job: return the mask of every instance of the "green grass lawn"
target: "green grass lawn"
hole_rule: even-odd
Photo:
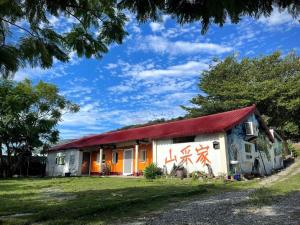
[[[281,198],[285,197],[285,196],[293,193],[294,192],[299,192],[300,190],[300,173],[298,173],[293,175],[289,175],[285,178],[274,183],[271,186],[267,187],[261,187],[257,189],[250,195],[250,199],[248,203],[253,204],[259,207],[270,204],[275,200],[279,200]]]
[[[230,190],[238,190],[259,187],[258,181],[230,182],[225,182],[221,180],[194,181],[190,179],[178,180],[180,179],[167,179],[163,178],[152,181],[148,181],[142,178],[122,178],[112,177],[108,178],[94,177],[73,177],[69,178],[60,178],[28,179],[30,178],[0,180],[0,224],[105,224],[110,223],[112,224],[148,214],[163,209],[171,204],[178,204],[178,201],[198,199],[202,196]],[[270,198],[271,195],[282,194],[299,189],[300,179],[300,174],[289,178],[283,182],[279,182],[266,189],[258,189],[253,196],[253,200],[263,198]]]
[[[142,178],[119,178],[113,177],[109,178],[91,177],[72,177],[70,178],[16,179],[0,180],[0,224],[26,224],[30,223],[45,224],[104,224],[134,216],[139,216],[162,208],[168,204],[173,203],[179,200],[194,198],[200,195],[209,194],[236,188],[247,188],[255,183],[253,182],[235,182],[230,184],[226,184],[220,180],[214,181],[210,180],[205,182],[201,181],[193,181],[189,179],[180,180],[178,179],[159,179],[152,181],[148,181]]]

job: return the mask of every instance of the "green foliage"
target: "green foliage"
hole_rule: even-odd
[[[208,176],[208,174],[204,171],[193,171],[193,172],[189,174],[189,177],[193,178],[191,179],[194,180],[198,180],[200,178],[207,178]]]
[[[64,62],[69,61],[69,53],[72,51],[76,52],[79,57],[84,56],[88,58],[93,57],[99,58],[108,51],[108,45],[114,43],[121,44],[127,33],[124,29],[127,19],[124,13],[117,8],[117,1],[113,0],[82,0],[78,1],[68,0],[61,1],[45,0],[27,0],[23,1],[3,0],[0,3],[0,77],[8,78],[21,67],[28,64],[31,66],[40,66],[43,68],[48,68],[52,66],[54,59]],[[50,23],[54,19],[58,20],[60,25],[65,22],[69,29],[63,28]]]
[[[162,169],[158,167],[157,166],[156,164],[152,163],[145,168],[143,173],[145,178],[148,179],[153,179],[158,178],[156,177],[162,175]]]
[[[272,12],[277,7],[281,10],[288,8],[288,12],[295,18],[299,13],[299,2],[295,1],[277,0],[268,0],[270,1],[258,0],[230,1],[226,0],[199,0],[189,1],[167,0],[141,1],[129,0],[121,0],[119,6],[134,13],[139,21],[143,22],[149,19],[155,20],[159,20],[162,14],[167,14],[178,20],[176,21],[181,24],[187,23],[200,22],[202,26],[202,34],[204,34],[208,29],[211,23],[223,26],[227,21],[231,21],[231,23],[236,24],[240,21],[243,16],[248,16],[258,18],[261,16],[269,16]]]
[[[57,141],[59,133],[56,126],[60,120],[63,112],[75,112],[79,110],[78,106],[65,99],[64,97],[58,94],[58,90],[56,86],[42,82],[35,85],[33,85],[28,79],[18,83],[12,81],[0,79],[0,150],[2,154],[2,147],[4,144],[8,157],[8,162],[10,165],[12,160],[19,162],[21,161],[23,156],[31,154],[34,148],[47,149],[49,146]],[[11,173],[18,168],[10,168],[9,164],[10,172]],[[15,163],[16,167],[18,163]]]
[[[262,16],[269,16],[275,8],[282,10],[288,9],[287,12],[295,18],[299,15],[300,4],[298,1],[272,0],[267,1],[259,0],[232,1],[208,0],[185,1],[163,0],[146,1],[124,0],[119,1],[113,0],[66,0],[62,1],[54,0],[26,0],[22,1],[10,0],[0,0],[0,75],[5,78],[9,77],[22,66],[29,65],[47,68],[52,66],[54,59],[64,62],[69,60],[68,54],[74,50],[78,56],[93,57],[99,58],[108,51],[109,45],[113,43],[121,44],[127,33],[125,29],[127,19],[126,15],[130,12],[134,14],[138,22],[145,22],[149,20],[157,21],[161,20],[162,15],[170,15],[180,24],[197,22],[201,23],[203,35],[212,23],[222,26],[229,20],[233,23],[238,23],[243,16],[258,18]],[[60,25],[68,20],[67,29],[51,24],[50,20],[57,20]]]
[[[300,149],[297,149],[295,145],[291,142],[288,142],[288,146],[287,144],[288,149],[288,153],[292,154],[294,157],[299,157]]]
[[[245,58],[240,60],[235,56],[228,57],[221,61],[217,61],[211,66],[209,70],[203,72],[200,79],[199,88],[204,93],[193,98],[191,101],[196,107],[182,107],[188,112],[188,116],[192,117],[225,111],[247,106],[255,103],[261,114],[267,119],[268,125],[273,127],[285,138],[299,140],[300,136],[300,59],[293,51],[284,57],[278,52],[276,52],[268,56],[256,58]]]

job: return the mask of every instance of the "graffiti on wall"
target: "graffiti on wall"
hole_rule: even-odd
[[[208,145],[206,146],[199,144],[199,146],[197,146],[193,149],[192,150],[191,145],[188,145],[183,148],[179,151],[180,153],[180,155],[175,155],[171,147],[169,150],[169,154],[165,159],[165,164],[180,162],[178,163],[187,165],[189,164],[194,164],[200,163],[204,166],[208,164],[211,164],[211,162],[208,157],[209,147]],[[197,156],[195,161],[193,163],[192,158],[193,154],[194,154]]]
[[[235,160],[242,161],[242,157],[244,148],[244,142],[246,139],[246,135],[244,125],[243,123],[240,123],[228,132],[227,134],[229,150],[229,159],[231,160]],[[246,120],[249,122],[253,122],[256,127],[259,127],[259,124],[255,116],[256,115],[252,115]]]

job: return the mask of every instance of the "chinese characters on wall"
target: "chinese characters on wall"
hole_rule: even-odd
[[[208,157],[208,154],[209,146],[204,146],[200,144],[199,145],[193,149],[192,150],[191,145],[188,145],[180,150],[180,155],[175,155],[171,147],[169,150],[168,155],[165,159],[165,164],[174,163],[178,163],[187,165],[196,163],[194,164],[201,163],[204,167],[206,164],[210,164],[211,162]],[[192,158],[193,154],[196,154],[197,158],[193,163]]]

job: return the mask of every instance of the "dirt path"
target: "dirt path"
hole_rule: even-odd
[[[264,179],[260,182],[260,185],[263,186],[267,187],[271,185],[275,182],[277,181],[281,181],[285,180],[290,176],[296,175],[296,174],[300,173],[300,159],[298,158],[292,165],[276,174],[273,175]]]
[[[153,215],[151,217],[141,218],[130,224],[135,225],[147,224],[151,225],[168,224],[180,224],[185,225],[189,224],[208,225],[216,225],[220,224],[224,225],[231,224],[247,225],[251,224],[272,225],[276,224],[287,225],[300,225],[300,193],[299,191],[289,195],[284,198],[279,198],[273,201],[272,205],[265,206],[258,208],[248,204],[245,204],[249,197],[250,193],[255,190],[244,190],[246,191],[232,192],[226,192],[204,198],[182,205],[181,206],[179,201],[177,208],[168,210],[164,212]],[[276,181],[285,180],[287,176],[289,176],[300,173],[300,160],[297,160],[292,166],[271,177],[266,178],[260,182],[260,186],[263,187],[269,186]]]

